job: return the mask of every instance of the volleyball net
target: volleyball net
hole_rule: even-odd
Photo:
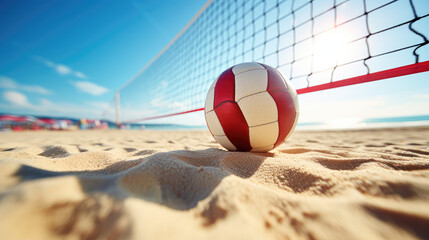
[[[289,78],[299,94],[406,75],[420,72],[429,71],[429,2],[425,0],[309,0],[210,0],[168,45],[117,91],[115,104],[111,103],[102,116],[109,119],[119,119],[124,123],[138,122],[202,110],[208,89],[217,76],[229,67],[242,62],[258,62],[267,64],[279,70],[285,78]]]

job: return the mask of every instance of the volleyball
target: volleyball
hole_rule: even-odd
[[[274,68],[264,64],[253,62],[249,62],[236,65],[224,71],[212,84],[207,94],[205,105],[205,117],[207,125],[211,133],[217,142],[225,148],[231,151],[267,152],[273,149],[285,141],[292,133],[296,125],[299,113],[299,108],[296,90],[293,87],[289,80],[283,78],[279,71]]]

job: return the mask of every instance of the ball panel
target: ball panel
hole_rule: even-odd
[[[240,74],[241,73],[251,70],[255,70],[260,69],[258,70],[263,70],[265,69],[263,65],[255,62],[246,62],[248,63],[243,63],[235,65],[232,69],[233,73],[236,75]]]
[[[235,147],[226,136],[214,136],[215,140],[225,148],[228,150],[234,151],[238,150]]]
[[[267,152],[273,149],[274,147],[274,145],[269,145],[271,146],[268,146],[260,148],[252,148],[251,152]]]
[[[205,113],[206,113],[213,110],[214,106],[214,90],[216,89],[212,88],[208,91],[208,93],[206,98],[205,107]]]
[[[210,87],[210,89],[214,88],[220,76],[220,74],[213,82]]]
[[[232,68],[229,68],[229,69],[223,72],[218,79],[214,89],[215,89],[214,94],[214,108],[215,108],[220,104],[225,101],[234,101],[235,85],[235,77],[232,71]]]
[[[295,122],[297,118],[297,113],[294,102],[289,92],[285,89],[282,89],[269,92],[272,97],[276,103],[278,110],[278,122],[280,131],[279,132],[278,138],[274,145],[276,147],[282,143],[283,143],[287,136],[289,132],[292,132]]]
[[[279,127],[278,122],[274,122],[272,123],[258,126],[254,127],[250,127],[249,130],[250,146],[251,144],[252,149],[257,148],[263,148],[265,147],[274,145],[276,143],[279,133]]]
[[[292,126],[286,136],[284,141],[288,139],[293,132],[297,124],[299,116],[299,111],[297,111],[296,114],[294,122]]]
[[[237,103],[233,102],[225,102],[221,104],[214,110],[227,137],[236,148],[240,151],[249,151],[251,148],[249,140],[249,128],[245,119]]]
[[[289,91],[289,93],[294,101],[295,107],[298,112],[299,112],[299,108],[298,95],[294,87],[293,87],[291,82],[289,81],[291,80],[285,79],[285,82],[288,87]]]
[[[213,111],[211,111],[206,114],[206,118],[207,124],[212,135],[217,136],[225,135],[221,124],[215,112]]]
[[[271,95],[267,92],[261,92],[263,93],[258,93],[241,99],[238,104],[250,128],[258,125],[270,123],[278,120],[278,110],[275,102]]]
[[[253,70],[241,73],[242,74],[235,75],[235,101],[238,102],[242,98],[259,92],[266,91],[268,82],[268,75],[266,69],[262,70]]]
[[[284,88],[289,89],[283,77],[282,76],[275,68],[262,64],[267,70],[268,76],[268,82],[267,91],[271,91],[273,90],[280,89]]]

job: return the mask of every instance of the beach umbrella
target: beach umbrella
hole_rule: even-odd
[[[18,116],[16,120],[16,122],[22,123],[31,121],[25,116]]]
[[[32,122],[36,119],[32,117],[23,116],[9,115],[5,114],[0,116],[0,121],[4,123],[6,122],[9,123],[17,123]]]
[[[0,117],[0,121],[13,122],[17,121],[18,119],[19,121],[19,117],[14,115],[1,115]]]
[[[41,118],[39,119],[42,123],[46,124],[51,125],[55,124],[55,120],[48,118]]]
[[[38,118],[31,116],[25,116],[25,121],[27,122],[40,123],[40,120]]]

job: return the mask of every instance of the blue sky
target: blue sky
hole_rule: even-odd
[[[134,75],[138,70],[162,49],[182,28],[204,4],[205,0],[176,1],[172,0],[156,1],[127,0],[123,1],[47,1],[2,1],[0,7],[0,112],[23,114],[42,114],[60,116],[99,118],[106,105],[112,98],[115,90]]]
[[[167,45],[205,3],[205,0],[170,1],[140,1],[136,0],[114,1],[47,1],[3,1],[0,6],[0,112],[57,116],[100,118],[101,114],[112,101],[115,91],[132,77],[163,48]],[[367,118],[404,116],[429,114],[429,72],[371,83],[301,95],[299,97],[301,109],[300,122],[314,122],[351,123]],[[148,83],[144,79],[136,82],[139,88],[131,86],[124,90],[121,103],[126,107],[131,105],[134,109],[127,112],[136,117],[147,116],[143,105],[149,103],[158,108],[170,105],[164,110],[175,111],[188,110],[183,102],[170,102],[158,93],[157,97],[149,96],[155,90],[168,87],[168,81],[162,81],[155,85]],[[411,14],[410,10],[404,11],[409,5],[408,0],[401,0],[379,13],[380,20],[372,20],[370,28],[375,29],[382,29],[396,22],[405,21]],[[370,39],[377,52],[413,43],[417,38],[414,34],[411,38],[403,37],[400,31],[409,32],[405,27],[397,32],[392,31]],[[409,64],[413,57],[408,51],[404,54],[389,55],[374,62],[368,61],[373,71]],[[154,121],[185,124],[204,125],[204,116],[202,112]],[[353,0],[342,6],[344,13],[362,11],[362,1]],[[429,17],[414,25],[429,36]],[[429,2],[425,0],[414,0],[421,11],[428,13]],[[429,59],[429,45],[419,50],[423,61]],[[361,56],[361,49],[348,50],[346,57]],[[356,75],[364,74],[365,69],[360,66],[349,71]],[[314,55],[324,55],[325,46],[323,42]],[[354,28],[354,33],[358,34],[362,29]],[[321,62],[329,62],[322,56]],[[144,86],[152,86],[151,91]],[[157,111],[148,113],[158,115]],[[300,82],[293,82],[299,87]],[[347,33],[341,37],[348,38]]]

